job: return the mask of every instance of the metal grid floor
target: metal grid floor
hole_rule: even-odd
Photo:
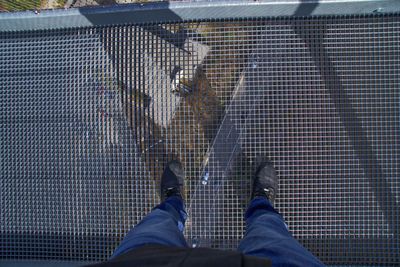
[[[243,234],[243,212],[248,201],[252,163],[258,155],[268,155],[278,169],[280,192],[275,205],[283,215],[295,237],[326,264],[398,264],[400,259],[399,215],[400,125],[400,15],[376,15],[370,16],[321,17],[202,22],[156,25],[147,24],[46,31],[0,33],[0,208],[0,258],[98,261],[107,259],[126,232],[141,219],[158,201],[156,188],[164,162],[171,158],[180,158],[186,170],[188,221],[185,233],[191,245],[235,249]]]

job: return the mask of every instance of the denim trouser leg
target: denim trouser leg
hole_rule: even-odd
[[[267,199],[263,197],[256,197],[250,204],[245,215],[247,229],[244,237],[239,246],[238,250],[247,255],[269,258],[272,262],[273,266],[323,266],[321,262],[301,245],[298,241],[293,238],[287,227],[282,216],[275,210]]]
[[[183,235],[184,224],[187,217],[183,201],[180,197],[173,196],[168,198],[163,202],[154,208],[151,213],[146,216],[142,221],[129,231],[119,246],[112,255],[111,259],[115,257],[131,250],[147,244],[154,244],[178,247],[187,247],[186,241]]]

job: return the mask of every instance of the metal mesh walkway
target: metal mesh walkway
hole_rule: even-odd
[[[248,199],[252,164],[257,155],[268,155],[274,163],[279,176],[280,193],[275,206],[285,217],[294,236],[326,264],[370,264],[393,265],[399,263],[400,133],[400,15],[375,15],[365,16],[328,16],[300,18],[252,19],[92,27],[45,31],[0,32],[0,259],[32,259],[98,261],[107,259],[126,232],[139,221],[158,201],[156,186],[165,161],[177,157],[185,164],[189,219],[185,233],[191,245],[235,249],[245,230],[242,219]]]

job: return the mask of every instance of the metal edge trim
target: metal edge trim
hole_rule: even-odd
[[[176,3],[163,2],[144,4],[128,4],[124,5],[78,8],[48,10],[40,12],[29,11],[8,13],[0,13],[0,31],[21,31],[44,30],[86,27],[96,26],[130,24],[151,23],[160,23],[201,20],[233,19],[248,18],[294,16],[339,15],[351,15],[400,12],[400,0],[362,0],[352,1],[344,1],[304,2],[292,1],[270,2],[250,2],[244,1]]]

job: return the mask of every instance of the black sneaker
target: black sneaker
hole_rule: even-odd
[[[183,198],[183,194],[182,194],[184,182],[184,171],[181,163],[176,160],[169,161],[166,166],[162,175],[161,181],[160,196],[162,202],[167,198],[173,196],[177,196]]]
[[[253,177],[252,191],[251,198],[252,199],[256,197],[264,197],[268,198],[272,202],[274,202],[278,189],[278,180],[275,169],[271,161],[264,159],[262,159],[256,170],[255,174]]]

